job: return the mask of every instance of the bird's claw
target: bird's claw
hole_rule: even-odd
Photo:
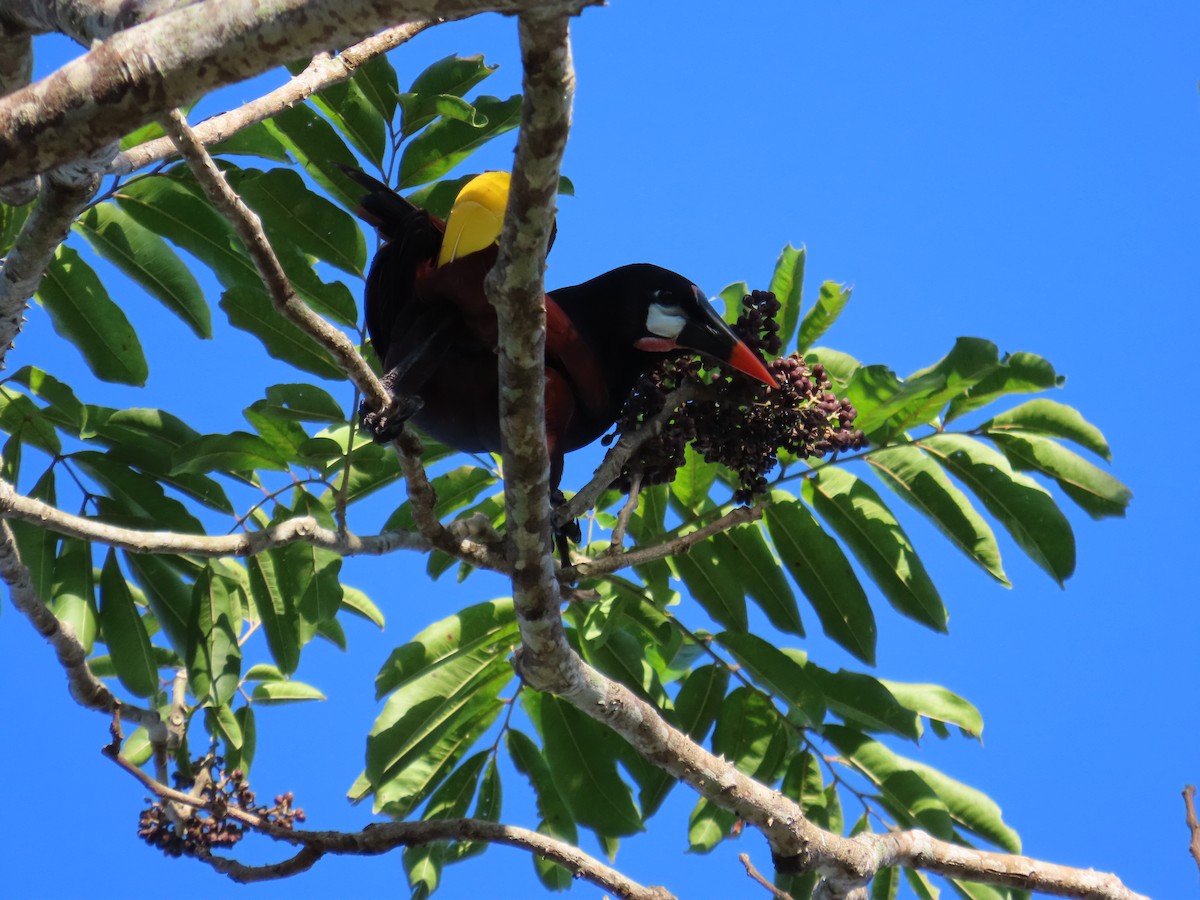
[[[360,405],[359,414],[362,427],[372,435],[374,441],[378,443],[390,443],[402,432],[407,421],[422,408],[423,402],[418,396],[393,396],[391,402],[382,410],[375,410],[365,401]]]

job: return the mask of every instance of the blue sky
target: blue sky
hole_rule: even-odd
[[[566,168],[578,195],[562,201],[548,284],[570,284],[626,262],[649,261],[678,270],[712,293],[736,279],[764,288],[780,246],[808,246],[808,299],[824,279],[854,283],[852,303],[823,343],[905,373],[934,362],[963,334],[1046,356],[1069,380],[1054,398],[1078,407],[1110,439],[1116,473],[1135,493],[1127,520],[1095,523],[1070,509],[1079,547],[1079,571],[1062,591],[1001,538],[1012,590],[995,585],[911,516],[904,521],[950,609],[950,637],[933,635],[880,607],[879,675],[945,685],[976,703],[985,717],[984,743],[928,737],[914,755],[994,797],[1034,858],[1116,872],[1133,888],[1159,898],[1193,896],[1198,872],[1188,854],[1180,789],[1200,780],[1200,732],[1195,701],[1200,617],[1190,516],[1200,500],[1188,457],[1200,438],[1190,380],[1198,331],[1200,168],[1200,9],[1189,3],[854,5],[764,1],[736,16],[726,4],[615,3],[586,11],[574,28],[578,91]],[[7,814],[0,818],[0,864],[10,896],[120,896],[158,884],[179,898],[222,896],[232,884],[196,863],[165,860],[133,835],[143,791],[99,756],[106,723],[70,703],[51,652],[9,606],[0,618],[0,714]],[[500,581],[476,576],[460,587],[427,582],[415,557],[348,564],[346,580],[366,590],[389,616],[386,632],[350,621],[348,656],[319,643],[306,652],[298,677],[321,686],[330,702],[263,711],[254,779],[262,795],[292,788],[317,828],[359,828],[370,810],[347,807],[343,794],[361,767],[364,737],[376,714],[371,681],[390,648],[460,606],[504,593]],[[130,316],[164,348],[150,355],[151,381],[144,391],[98,387],[36,309],[9,362],[38,364],[71,381],[89,402],[173,408],[204,431],[245,427],[239,412],[281,377],[250,337],[230,332],[203,346],[161,310],[140,308]],[[754,896],[735,855],[745,851],[768,870],[766,844],[753,832],[706,857],[685,856],[689,792],[679,788],[645,834],[624,842],[616,864],[644,883],[664,883],[682,897]],[[505,96],[520,86],[514,20],[491,16],[432,29],[393,56],[402,84],[447,52],[482,53],[502,67],[483,90]],[[327,861],[293,882],[242,887],[239,895],[256,898],[405,892],[399,855]],[[447,871],[439,897],[518,896],[539,890],[528,860],[517,851],[492,848],[484,858]],[[535,816],[514,780],[505,797],[505,821],[529,825]],[[814,638],[807,647],[828,668],[850,663],[827,642]],[[49,40],[37,65],[46,72],[76,50]],[[504,138],[470,167],[506,165],[512,141]],[[566,477],[582,482],[595,458],[582,453]],[[243,85],[225,94],[235,104],[260,92]],[[598,898],[600,891],[579,883],[572,894]]]

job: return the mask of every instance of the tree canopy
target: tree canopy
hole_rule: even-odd
[[[946,338],[943,352],[906,372],[838,350],[830,330],[853,302],[854,285],[812,271],[805,248],[786,244],[760,277],[734,271],[721,295],[729,322],[752,307],[755,288],[774,293],[779,357],[792,353],[830,432],[861,430],[863,439],[834,449],[821,431],[748,486],[704,439],[689,445],[669,482],[653,484],[637,452],[565,487],[585,537],[570,565],[554,568],[545,446],[510,442],[502,459],[458,454],[411,431],[384,447],[357,428],[358,400],[383,398],[356,300],[376,240],[352,215],[360,192],[338,165],[361,165],[442,216],[484,147],[518,132],[514,190],[492,294],[501,321],[500,372],[518,397],[541,397],[541,355],[518,352],[537,336],[549,205],[575,188],[558,174],[572,98],[565,9],[535,9],[519,19],[526,90],[506,98],[487,95],[493,68],[482,55],[438,58],[402,78],[384,52],[421,30],[407,25],[289,66],[293,77],[255,115],[206,121],[147,106],[116,154],[95,152],[88,163],[42,171],[38,198],[7,195],[0,228],[7,280],[0,322],[16,322],[30,281],[54,329],[112,394],[66,382],[54,361],[10,353],[2,397],[4,541],[0,569],[16,605],[56,646],[77,700],[122,722],[113,758],[158,797],[143,816],[142,835],[171,854],[194,855],[238,879],[282,877],[354,845],[374,852],[398,845],[414,896],[433,894],[447,873],[498,841],[527,848],[546,888],[568,889],[578,874],[621,896],[660,896],[622,874],[619,848],[647,827],[685,832],[690,851],[703,854],[750,828],[770,844],[745,846],[754,865],[793,897],[808,896],[822,877],[829,896],[895,896],[902,880],[916,896],[935,896],[939,885],[967,897],[1017,896],[1030,889],[1135,897],[1115,879],[1021,861],[1018,832],[984,792],[915,758],[926,742],[982,738],[984,714],[953,686],[910,681],[888,672],[876,620],[894,613],[940,633],[959,598],[944,599],[913,535],[945,543],[989,580],[1006,585],[1012,558],[1022,556],[1061,586],[1077,568],[1070,507],[1093,519],[1124,516],[1131,492],[1109,472],[1110,445],[1087,414],[1055,396],[1064,379],[1049,359],[978,337]],[[356,617],[381,627],[413,589],[410,575],[366,592],[349,574],[355,556],[422,556],[438,600],[375,666],[376,721],[364,724],[365,761],[348,798],[401,823],[339,838],[293,837],[266,866],[241,860],[234,832],[302,833],[304,785],[259,783],[260,723],[282,704],[325,700],[324,685],[300,676],[321,641],[354,652],[347,625]],[[161,409],[136,402],[162,348],[182,358],[215,335],[264,361],[257,399],[199,429],[220,399],[198,366]],[[705,368],[693,394],[626,420],[610,454],[645,448],[652,428],[691,417],[702,439],[718,415],[704,400],[727,376]],[[167,349],[146,341],[156,304],[182,321]],[[648,823],[672,793],[698,792],[686,821]],[[752,401],[737,400],[719,435],[745,447]],[[539,404],[515,399],[504,422],[538,427]],[[188,12],[187,6],[120,33],[135,48],[139,31]],[[481,580],[512,595],[486,600],[473,586]],[[513,795],[524,795],[526,820],[509,818]],[[583,831],[600,851],[577,857]],[[964,862],[954,846],[985,851]]]

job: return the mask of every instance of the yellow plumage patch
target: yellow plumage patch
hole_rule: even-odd
[[[501,231],[510,188],[511,173],[494,170],[475,177],[462,188],[448,217],[438,261],[439,266],[485,248],[498,241]]]

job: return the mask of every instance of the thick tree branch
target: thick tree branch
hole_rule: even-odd
[[[0,185],[41,172],[109,143],[165,111],[182,106],[208,91],[255,75],[296,58],[347,45],[402,21],[454,19],[485,11],[515,12],[540,6],[566,13],[578,11],[589,0],[278,0],[267,5],[256,0],[205,0],[170,12],[112,36],[43,80],[0,100]]]
[[[198,0],[53,0],[10,0],[3,12],[13,21],[28,29],[41,32],[58,31],[87,46],[94,40],[106,38],[118,32],[178,8],[198,2]]]
[[[86,663],[88,652],[68,625],[59,621],[36,593],[28,570],[20,559],[15,540],[7,522],[0,522],[0,577],[8,586],[13,604],[54,648],[60,662],[67,675],[70,694],[81,706],[109,714],[119,714],[121,719],[147,728],[152,742],[166,743],[167,731],[157,712],[126,704],[116,699],[105,685],[92,674]]]
[[[499,334],[497,351],[500,382],[500,419],[505,471],[506,532],[513,571],[513,590],[528,668],[545,656],[549,661],[569,651],[559,612],[561,598],[551,551],[550,461],[546,440],[544,400],[545,372],[545,312],[543,276],[561,164],[569,127],[574,81],[569,45],[568,16],[525,13],[518,20],[524,76],[524,101],[510,195],[497,263],[487,281],[488,296],[497,311]]]
[[[193,130],[201,143],[208,145],[225,140],[242,129],[271,117],[329,86],[347,80],[367,61],[404,43],[434,23],[430,22],[415,22],[390,28],[341,51],[332,57],[322,54],[315,57],[303,71],[278,88],[231,111],[214,116],[196,125]],[[112,174],[127,174],[170,157],[177,153],[170,137],[162,137],[133,147],[117,156],[111,167]]]
[[[309,868],[325,854],[354,855],[378,855],[402,846],[415,846],[442,841],[465,840],[509,845],[531,852],[558,863],[578,877],[590,881],[617,896],[631,900],[672,900],[673,895],[661,887],[644,887],[572,845],[527,829],[471,818],[454,818],[373,824],[358,832],[314,831],[285,829],[234,806],[227,806],[226,816],[274,839],[304,848],[297,855],[281,863],[269,866],[247,866],[235,861],[209,856],[200,859],[237,881],[248,882],[286,877]],[[163,785],[119,755],[109,755],[118,765],[161,799],[211,813],[204,799]]]

